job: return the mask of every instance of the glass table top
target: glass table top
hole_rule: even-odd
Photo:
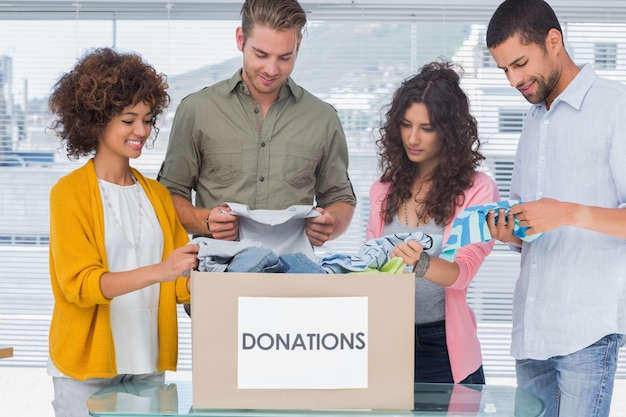
[[[192,390],[191,381],[181,381],[161,383],[144,381],[137,383],[123,383],[100,391],[89,398],[88,407],[92,416],[100,417],[123,416],[142,417],[165,416],[228,417],[303,417],[308,416],[331,417],[344,417],[363,416],[367,417],[456,416],[487,416],[540,417],[544,415],[544,407],[542,402],[534,396],[516,387],[495,385],[414,384],[414,409],[409,411],[363,410],[267,410],[209,409],[197,410],[192,407]]]

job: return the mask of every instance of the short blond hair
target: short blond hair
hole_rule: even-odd
[[[274,30],[294,30],[297,35],[301,35],[307,21],[306,13],[301,6],[296,0],[246,0],[243,5],[241,10],[242,24],[242,30],[245,43],[255,25],[265,26]]]

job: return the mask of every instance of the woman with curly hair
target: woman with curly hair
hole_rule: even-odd
[[[165,370],[176,370],[178,354],[177,303],[190,302],[189,279],[182,276],[197,265],[197,245],[188,245],[188,235],[177,217],[168,191],[156,181],[145,177],[129,165],[129,159],[139,157],[146,142],[156,130],[155,120],[169,102],[165,77],[135,54],[122,54],[105,47],[86,54],[72,70],[58,80],[49,101],[50,109],[56,117],[51,126],[63,143],[69,159],[92,156],[83,166],[59,179],[50,191],[50,265],[51,283],[55,301],[49,335],[48,374],[53,377],[54,393],[53,406],[57,416],[89,416],[86,403],[89,396],[103,388],[119,382],[133,380],[163,380]]]
[[[489,176],[477,170],[484,157],[479,151],[476,119],[470,114],[468,98],[459,85],[460,77],[450,62],[432,62],[422,67],[418,74],[404,81],[394,94],[377,142],[382,175],[370,188],[370,214],[366,232],[367,240],[396,233],[420,231],[430,235],[443,235],[444,243],[450,234],[454,218],[465,208],[472,205],[491,203],[499,199],[497,185]],[[485,258],[493,248],[493,242],[471,244],[460,249],[453,263],[437,258],[441,248],[431,258],[415,240],[405,243],[401,242],[393,249],[392,256],[399,256],[414,270],[416,278],[415,307],[415,382],[460,383],[485,383],[482,361],[474,314],[466,302],[467,288]]]

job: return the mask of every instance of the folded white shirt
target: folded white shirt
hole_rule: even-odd
[[[232,209],[225,213],[239,216],[239,238],[258,242],[264,247],[270,249],[278,256],[293,253],[303,253],[312,260],[317,261],[314,249],[306,235],[304,226],[307,219],[322,215],[311,205],[294,205],[282,210],[266,210],[262,209],[252,210],[245,204],[228,202],[223,203]]]

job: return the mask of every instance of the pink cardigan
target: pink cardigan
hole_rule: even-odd
[[[472,280],[485,258],[491,251],[495,242],[472,244],[459,249],[455,261],[459,265],[460,271],[459,275],[453,284],[445,289],[446,339],[454,383],[458,383],[477,370],[482,364],[482,357],[477,332],[477,327],[475,315],[466,302],[466,292]],[[455,217],[464,209],[469,206],[500,201],[499,193],[496,183],[485,173],[477,172],[472,186],[465,191],[465,201],[456,210]],[[380,215],[385,205],[390,183],[382,183],[379,178],[370,188],[370,209],[369,218],[366,230],[366,240],[381,237],[384,223]],[[445,225],[443,243],[447,241],[451,231],[452,221]]]

